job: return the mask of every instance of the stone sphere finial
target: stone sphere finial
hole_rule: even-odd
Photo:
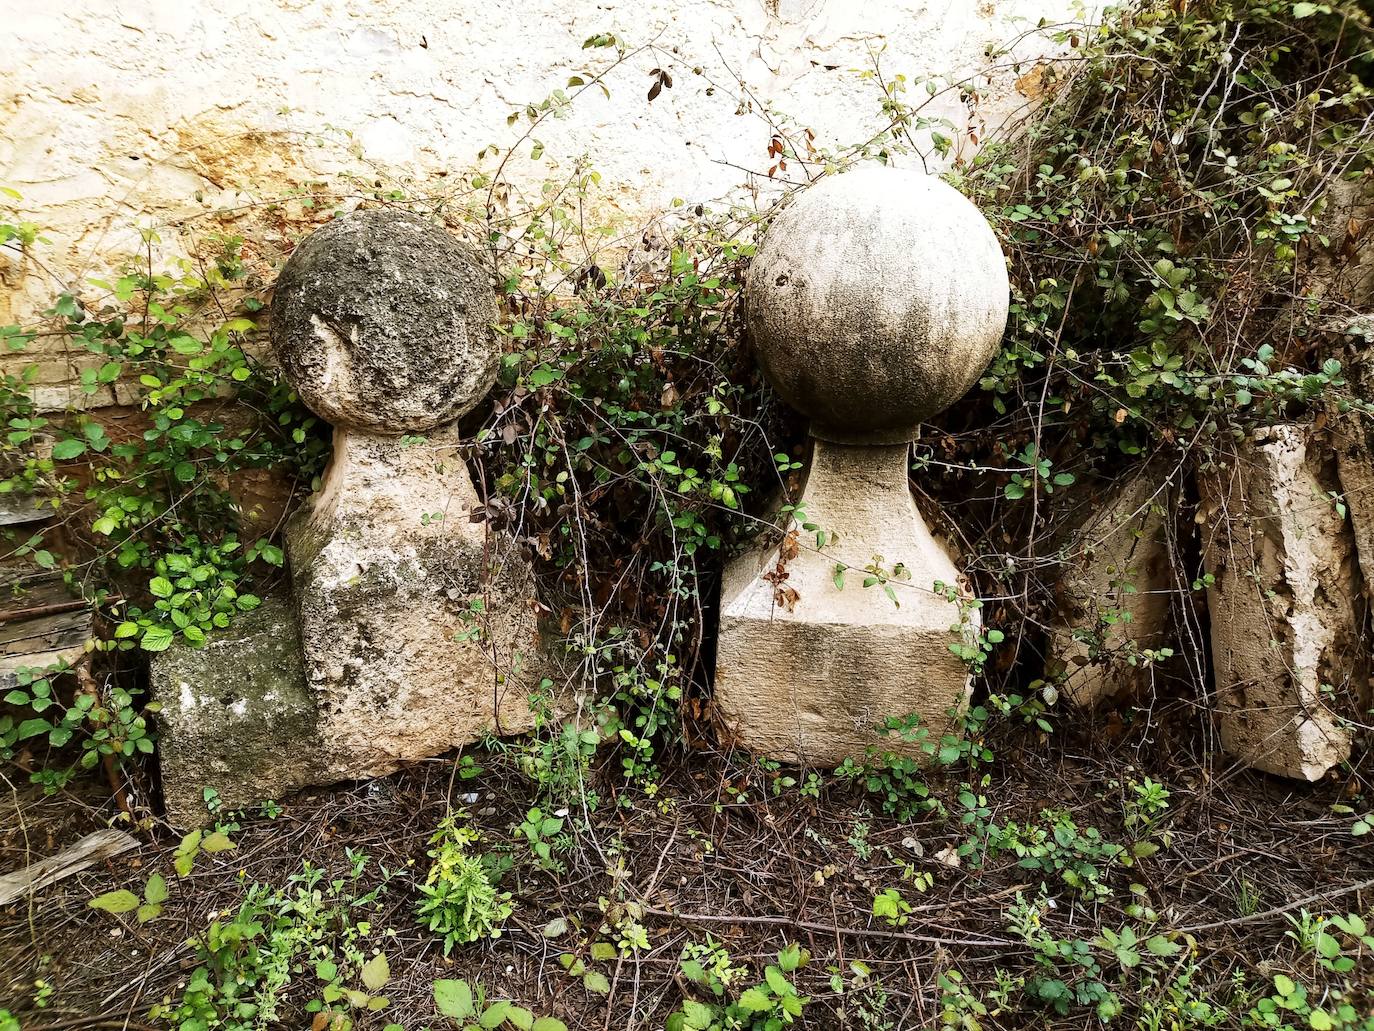
[[[493,329],[497,311],[488,276],[474,252],[437,225],[413,213],[385,208],[344,214],[307,236],[283,267],[275,289],[271,312],[271,343],[292,385],[311,410],[335,425],[388,435],[427,431],[462,416],[486,394],[497,375],[500,353]]]
[[[1004,256],[990,226],[974,205],[940,178],[879,165],[828,178],[797,196],[776,216],[751,264],[745,296],[746,315],[759,362],[772,385],[787,402],[811,418],[814,436],[841,443],[900,443],[914,438],[920,423],[957,401],[978,379],[998,348],[1009,310],[1009,286]]]

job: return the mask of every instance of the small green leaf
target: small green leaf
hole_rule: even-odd
[[[76,458],[87,450],[87,442],[74,438],[70,438],[61,441],[54,445],[52,451],[52,456],[55,460],[64,461]]]
[[[140,643],[142,649],[149,652],[158,652],[165,651],[174,641],[175,635],[170,629],[158,626],[150,626],[145,631]]]
[[[461,980],[441,979],[434,982],[434,993],[436,1006],[443,1015],[460,1020],[466,1019],[474,1015],[474,1010],[471,990],[467,982]]]
[[[93,908],[113,914],[123,914],[136,910],[140,904],[138,897],[128,890],[121,889],[98,896],[90,900],[88,905]]]
[[[757,988],[751,988],[740,994],[739,1005],[752,1012],[765,1012],[772,1008],[773,1004],[769,997]]]
[[[390,976],[389,964],[385,953],[379,953],[363,965],[360,971],[360,978],[365,987],[370,991],[377,991],[389,980]]]
[[[201,843],[201,849],[208,853],[216,853],[231,850],[237,847],[226,834],[216,831],[205,836]]]
[[[783,973],[791,973],[801,966],[801,946],[794,942],[778,953],[778,965],[783,969]]]
[[[144,894],[144,899],[148,904],[158,905],[168,900],[169,892],[165,879],[160,873],[154,873],[150,877],[145,887]]]
[[[161,904],[146,903],[139,906],[136,913],[136,918],[140,924],[144,924],[158,917],[162,913],[162,908]]]
[[[685,1018],[686,1027],[694,1031],[706,1031],[714,1021],[715,1015],[711,1007],[699,1002],[688,1000],[683,1003],[682,1012]]]
[[[1170,957],[1179,953],[1183,947],[1170,941],[1163,935],[1157,934],[1148,939],[1145,944],[1147,950],[1153,955],[1163,957]]]
[[[494,1029],[504,1022],[513,1003],[505,1000],[498,1000],[492,1002],[483,1013],[479,1019],[480,1026],[485,1029]]]
[[[46,719],[38,718],[31,718],[21,722],[16,730],[17,740],[23,740],[43,734],[47,734],[54,729],[53,724]]]

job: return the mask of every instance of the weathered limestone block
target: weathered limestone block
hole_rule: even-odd
[[[1172,466],[1151,465],[1092,505],[1086,518],[1074,528],[1064,549],[1064,571],[1056,587],[1057,606],[1051,633],[1052,664],[1065,668],[1060,690],[1070,702],[1087,708],[1104,699],[1140,691],[1149,685],[1149,666],[1140,653],[1172,645],[1171,601],[1178,593],[1168,527],[1179,498],[1177,485],[1169,481]]]
[[[485,733],[522,733],[533,725],[526,695],[537,647],[531,571],[505,540],[469,518],[479,501],[451,429],[445,428],[421,443],[402,444],[400,439],[337,429],[334,454],[319,494],[292,518],[286,537],[302,640],[311,662],[306,675],[320,712],[320,727],[340,776],[377,775],[394,767],[398,760],[422,758],[480,739]]]
[[[307,404],[335,424],[334,452],[320,492],[291,520],[285,535],[309,688],[318,707],[320,732],[336,777],[383,774],[405,760],[434,755],[487,734],[527,731],[533,723],[527,697],[538,642],[531,572],[504,537],[471,519],[480,504],[460,453],[453,421],[475,405],[494,381],[499,354],[492,327],[497,315],[486,272],[468,250],[441,229],[411,214],[387,209],[341,216],[305,241],[283,270],[273,300],[272,341],[283,367]]]
[[[181,827],[200,827],[209,821],[203,789],[213,787],[226,807],[234,808],[281,796],[318,780],[327,766],[318,732],[314,700],[307,689],[294,615],[284,597],[269,594],[258,609],[238,615],[231,627],[210,636],[202,649],[182,643],[152,657],[150,679],[153,697],[162,707],[157,717],[163,791],[169,823]]]
[[[1366,653],[1358,628],[1359,589],[1353,536],[1330,492],[1336,488],[1332,456],[1325,447],[1310,447],[1303,427],[1282,425],[1258,431],[1231,467],[1199,476],[1207,524],[1204,565],[1215,580],[1207,592],[1222,746],[1237,758],[1264,771],[1314,781],[1351,754],[1351,734],[1342,716],[1343,703],[1361,703],[1368,691]]]
[[[784,399],[813,419],[814,451],[797,519],[729,565],[723,579],[715,688],[716,708],[732,743],[787,761],[831,766],[871,745],[921,756],[919,746],[877,732],[885,718],[916,716],[936,740],[968,702],[969,672],[948,646],[977,628],[976,612],[959,606],[959,572],[926,528],[907,485],[909,450],[920,422],[957,400],[977,379],[998,346],[1009,306],[1005,262],[992,230],[968,200],[934,177],[876,167],[825,180],[796,198],[774,221],[752,265],[745,300],[750,333],[766,376]]]
[[[809,765],[834,765],[878,742],[873,728],[889,716],[917,715],[937,739],[949,722],[949,709],[962,711],[968,700],[969,678],[965,664],[948,649],[960,617],[957,607],[931,589],[937,581],[955,587],[959,572],[925,526],[907,484],[907,447],[839,445],[816,439],[802,503],[808,523],[835,528],[839,539],[818,551],[813,535],[793,529],[778,545],[746,553],[727,568],[722,589],[715,700],[737,742],[763,754]],[[876,555],[888,570],[903,566],[911,578],[890,581],[897,603],[877,586],[861,586]],[[835,587],[837,565],[846,566],[843,590]],[[900,752],[894,741],[882,746]]]

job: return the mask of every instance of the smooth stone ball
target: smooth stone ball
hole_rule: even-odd
[[[811,418],[814,436],[841,443],[899,443],[916,438],[919,424],[957,401],[978,379],[998,349],[1008,316],[1009,288],[1005,259],[990,225],[971,202],[937,177],[877,165],[827,178],[794,198],[773,220],[750,267],[745,295],[747,321],[759,362],[772,385],[789,404]]]
[[[304,238],[283,268],[275,288],[271,312],[271,343],[287,377],[303,401],[317,414],[333,424],[385,435],[422,432],[451,421],[470,410],[489,390],[499,369],[500,351],[493,328],[498,315],[488,273],[474,252],[441,227],[413,213],[383,208],[344,214]]]

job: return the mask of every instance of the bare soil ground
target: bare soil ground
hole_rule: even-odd
[[[177,879],[170,864],[179,836],[162,826],[140,833],[145,847],[48,888],[36,899],[0,910],[0,1007],[15,1010],[25,1031],[150,1026],[149,1007],[178,991],[195,959],[186,941],[238,906],[250,881],[281,885],[306,862],[333,872],[348,868],[348,848],[369,856],[365,883],[381,883],[383,867],[397,872],[368,915],[390,960],[389,1010],[359,1018],[359,1028],[451,1026],[434,1016],[433,979],[460,976],[578,1029],[660,1028],[688,990],[677,965],[684,943],[712,937],[757,973],[789,941],[812,952],[798,985],[812,1000],[798,1026],[810,1028],[938,1027],[941,1007],[940,974],[955,968],[978,991],[996,986],[996,971],[1034,973],[1034,956],[1006,923],[1017,894],[1034,897],[1044,876],[1006,853],[952,864],[937,857],[970,837],[954,798],[961,784],[986,776],[992,820],[1030,822],[1046,807],[1065,807],[1080,828],[1097,827],[1107,840],[1128,841],[1122,807],[1128,780],[1150,776],[1170,789],[1170,806],[1154,829],[1159,853],[1106,874],[1111,896],[1096,903],[1051,886],[1057,901],[1044,920],[1059,938],[1092,938],[1099,928],[1143,923],[1125,909],[1142,898],[1159,916],[1151,931],[1185,932],[1194,942],[1177,961],[1197,960],[1196,993],[1225,1003],[1236,970],[1265,987],[1274,972],[1313,963],[1285,933],[1298,913],[1370,913],[1374,907],[1374,846],[1350,833],[1352,817],[1331,809],[1370,789],[1371,763],[1310,787],[1246,771],[1217,758],[1207,713],[1185,700],[1151,706],[1059,717],[1055,734],[1008,727],[989,741],[997,760],[977,771],[931,773],[930,786],[950,810],[902,823],[882,814],[863,789],[828,775],[817,799],[774,784],[769,773],[746,759],[697,749],[665,759],[662,785],[652,797],[620,780],[617,758],[608,755],[593,784],[601,796],[556,875],[536,868],[511,832],[534,800],[535,787],[501,754],[478,756],[486,771],[470,782],[454,778],[452,760],[425,762],[384,780],[304,793],[284,801],[280,816],[237,818],[236,850],[201,858],[189,878]],[[414,882],[428,869],[427,840],[446,811],[474,791],[470,809],[490,848],[509,842],[516,862],[503,881],[517,907],[501,939],[457,947],[446,960],[439,943],[416,923]],[[10,769],[0,819],[0,872],[52,853],[116,815],[107,789],[93,779],[52,798],[35,793]],[[589,992],[558,965],[560,952],[585,950],[603,921],[597,900],[629,900],[643,905],[650,948],[599,964],[612,985],[608,995]],[[142,884],[153,870],[164,873],[173,890],[162,917],[144,925],[88,908],[93,895]],[[1059,1016],[1022,998],[982,1019],[985,1027],[1095,1026],[1090,1009]],[[852,960],[866,963],[885,998],[874,1021],[862,1022],[855,997],[836,994],[827,968],[847,969]],[[872,917],[873,895],[896,886],[914,907],[906,926],[894,928]],[[1140,1016],[1131,975],[1107,962],[1105,978],[1119,987],[1127,1007],[1117,1026],[1136,1026]],[[1364,954],[1359,1003],[1374,1012],[1374,972]],[[934,877],[925,892],[902,878],[903,862]],[[560,916],[570,925],[565,934],[546,938],[544,927]],[[296,1008],[280,1026],[309,1027],[311,1018]],[[291,1002],[303,1006],[307,977]],[[1240,1026],[1237,1012],[1220,1026]]]

